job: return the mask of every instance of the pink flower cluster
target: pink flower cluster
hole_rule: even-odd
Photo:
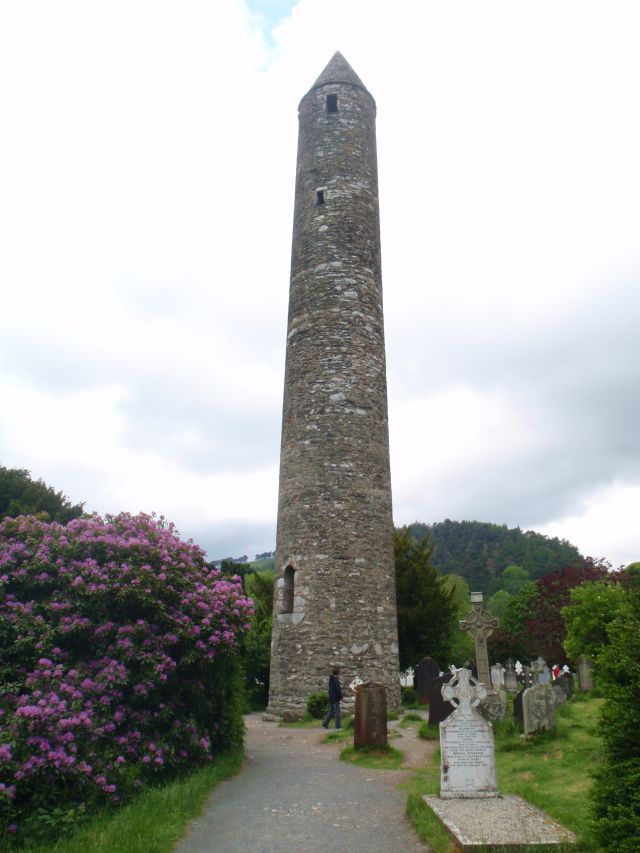
[[[0,663],[0,834],[16,824],[32,804],[41,804],[51,797],[89,806],[118,801],[147,781],[210,758],[214,749],[224,746],[221,731],[231,730],[226,682],[237,663],[236,646],[253,613],[238,581],[225,579],[205,565],[203,552],[194,543],[181,541],[172,525],[152,515],[124,515],[77,519],[64,526],[25,516],[0,523],[0,635],[6,643]]]

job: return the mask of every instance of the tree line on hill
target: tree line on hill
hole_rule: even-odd
[[[566,540],[548,537],[534,531],[523,532],[519,527],[509,528],[505,525],[474,521],[446,521],[428,524],[415,521],[408,528],[412,536],[419,541],[427,536],[434,547],[432,562],[443,575],[454,574],[462,576],[474,591],[482,591],[487,597],[502,588],[501,574],[506,567],[513,565],[519,566],[534,580],[581,559],[581,555],[577,548]]]

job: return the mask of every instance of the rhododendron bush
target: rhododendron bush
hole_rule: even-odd
[[[31,833],[44,823],[102,805],[120,802],[141,786],[211,759],[217,750],[241,743],[243,732],[238,645],[252,615],[251,601],[244,597],[239,579],[229,579],[205,566],[202,549],[180,540],[172,524],[150,515],[77,518],[64,526],[24,516],[0,523],[0,830],[16,838]]]

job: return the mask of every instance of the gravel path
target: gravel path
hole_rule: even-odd
[[[429,850],[419,840],[405,815],[406,792],[397,788],[408,777],[411,770],[379,771],[353,766],[339,760],[340,744],[322,742],[326,734],[319,725],[317,729],[279,728],[276,723],[264,722],[258,714],[247,715],[246,761],[240,773],[214,790],[201,817],[192,822],[185,837],[176,848],[177,853],[287,853],[303,850],[307,853],[375,853]],[[433,746],[417,738],[415,728],[403,730],[403,739],[394,742],[406,755],[405,767],[417,766],[427,761]]]

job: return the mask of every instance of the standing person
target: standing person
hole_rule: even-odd
[[[339,678],[340,668],[334,667],[329,678],[328,696],[329,702],[329,711],[325,716],[322,724],[324,728],[328,729],[330,720],[335,717],[335,729],[341,729],[340,706],[340,702],[342,698],[342,692]]]

